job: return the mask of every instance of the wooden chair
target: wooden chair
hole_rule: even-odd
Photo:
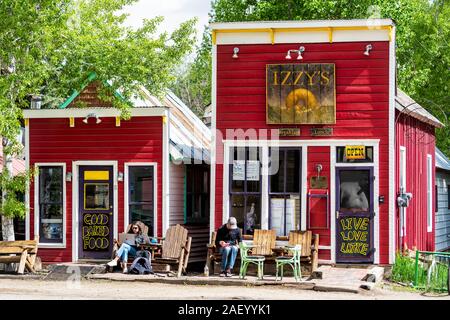
[[[38,249],[38,241],[39,237],[36,235],[34,240],[16,241],[0,241],[0,263],[19,263],[17,270],[17,274],[23,274],[25,270],[31,272],[35,272],[35,265]]]
[[[276,230],[265,230],[257,229],[254,231],[253,242],[254,248],[252,248],[252,255],[273,256],[273,252],[272,249],[275,248],[276,240]]]
[[[295,230],[297,231],[290,231],[288,243],[290,246],[301,245],[301,261],[311,264],[311,272],[317,271],[318,265],[318,255],[319,235],[317,234],[312,235],[312,231],[301,231]]]
[[[176,275],[180,277],[183,271],[185,274],[187,266],[191,247],[192,237],[188,237],[188,230],[180,225],[179,224],[169,227],[166,233],[166,235],[162,243],[162,248],[161,257],[157,257],[154,259],[154,263],[159,264],[177,265],[178,267]]]

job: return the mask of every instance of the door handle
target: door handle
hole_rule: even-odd
[[[336,219],[339,219],[339,215],[340,215],[339,211],[336,211]]]

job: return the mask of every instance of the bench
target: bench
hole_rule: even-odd
[[[312,234],[312,231],[308,230],[309,231],[291,231],[289,236],[276,236],[275,242],[285,242],[289,245],[302,244],[301,261],[302,263],[308,266],[311,272],[317,271],[318,265],[318,258],[319,234]],[[211,273],[214,273],[214,264],[220,264],[222,257],[215,245],[215,243],[217,232],[212,232],[211,237],[211,241],[207,246],[208,251],[206,264],[208,267]],[[275,263],[276,256],[275,252],[269,253],[265,245],[260,245],[254,248],[252,254],[264,255],[266,258],[266,263]],[[250,242],[256,241],[256,242],[264,244],[269,239],[267,234],[257,235],[255,229],[255,235],[242,235],[243,241]],[[235,267],[239,266],[240,255],[238,255]],[[269,241],[272,250],[275,246],[271,240],[270,241]],[[266,240],[261,240],[262,236]],[[255,236],[259,238],[255,240]]]
[[[38,247],[38,236],[36,236],[34,240],[8,241],[0,241],[0,263],[3,263],[7,264],[12,263],[18,263],[17,272],[19,274],[23,274],[25,270],[32,273],[36,272],[35,268],[35,264],[37,255]]]

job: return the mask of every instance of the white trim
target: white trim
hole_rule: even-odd
[[[399,192],[401,192],[403,186],[403,193],[407,192],[407,172],[406,167],[407,169],[406,156],[407,152],[405,146],[400,146],[399,149],[400,150],[399,155]],[[405,207],[401,207],[400,210],[400,227],[399,225],[400,233],[399,231],[400,237],[405,237],[407,234],[406,214],[407,208]]]
[[[310,28],[333,27],[355,27],[372,25],[376,28],[375,26],[393,26],[394,24],[391,19],[357,19],[345,20],[316,20],[294,21],[272,21],[250,22],[228,22],[210,23],[211,30],[222,30],[245,29],[254,29],[287,28]]]
[[[212,64],[211,87],[211,132],[210,155],[210,207],[209,236],[211,237],[212,232],[215,231],[215,212],[216,180],[216,143],[217,139],[216,120],[216,100],[217,102],[216,94],[217,88],[216,89],[217,79],[216,81],[217,74],[217,47],[214,43],[211,50],[212,52]]]
[[[156,236],[157,234],[157,227],[158,219],[157,215],[158,209],[157,197],[158,193],[157,186],[158,177],[157,164],[156,162],[125,162],[124,165],[124,231],[130,222],[129,219],[129,167],[148,166],[153,166],[153,235]]]
[[[170,149],[169,147],[170,141],[170,110],[165,110],[163,117],[165,117],[165,122],[163,119],[163,128],[162,153],[162,218],[162,236],[164,236],[166,232],[170,225],[170,193],[169,186],[170,182],[169,165],[170,159],[169,155]]]
[[[379,170],[379,139],[323,139],[319,140],[223,140],[224,155],[223,174],[223,190],[222,197],[223,201],[222,212],[222,219],[224,224],[229,217],[229,166],[227,165],[229,161],[230,148],[247,146],[250,147],[260,147],[267,151],[267,148],[271,146],[278,147],[302,147],[302,187],[301,194],[302,202],[301,204],[303,213],[301,230],[306,230],[306,211],[307,181],[308,147],[313,146],[330,146],[330,151],[330,234],[331,244],[327,249],[331,250],[331,262],[336,263],[336,228],[335,219],[336,205],[334,200],[335,196],[336,178],[335,180],[336,167],[373,167],[373,173],[375,180],[373,187],[373,209],[375,213],[373,235],[374,233],[374,248],[376,248],[374,259],[374,264],[380,264],[379,234],[380,230],[379,223],[380,216],[379,211],[379,181],[380,177]],[[371,163],[336,163],[336,146],[344,146],[349,144],[371,146],[374,148],[374,161]],[[261,220],[264,222],[268,217],[268,205],[266,211],[261,210]],[[262,199],[268,200],[268,195],[262,194]],[[264,190],[264,180],[269,178],[263,176],[263,192]]]
[[[43,167],[56,166],[62,167],[63,171],[62,175],[63,189],[62,194],[63,192],[63,239],[62,243],[38,243],[38,248],[66,248],[67,241],[66,240],[67,213],[66,189],[66,178],[65,180],[66,172],[66,162],[47,162],[43,163],[35,163],[34,167],[37,173],[37,175],[34,180],[34,235],[40,235],[39,227],[40,223],[40,219],[39,200],[39,167]]]
[[[72,230],[72,262],[78,261],[78,253],[79,225],[78,227],[79,219],[79,199],[78,195],[79,181],[79,166],[113,166],[113,206],[114,204],[113,213],[113,238],[117,239],[118,235],[118,178],[117,180],[118,172],[118,161],[73,161],[72,164]]]
[[[321,245],[320,246],[319,244],[318,249],[323,250],[331,250],[331,246]]]
[[[27,179],[26,185],[25,200],[26,213],[25,218],[25,238],[26,240],[30,240],[30,226],[31,220],[30,213],[31,215],[30,208],[30,180]],[[28,123],[25,127],[25,147],[24,145],[25,153],[25,168],[27,172],[29,172],[30,166],[30,150],[29,141],[30,143],[29,134],[29,121]]]
[[[391,40],[389,43],[389,151],[389,196],[389,264],[393,264],[395,260],[396,237],[395,236],[395,161],[395,138],[396,140],[395,131],[395,108],[396,86],[396,54],[395,50],[396,40],[396,29],[394,24],[391,31]]]
[[[292,147],[315,146],[340,146],[351,143],[353,145],[360,145],[373,146],[379,143],[381,139],[331,139],[309,140],[303,140],[222,140],[224,146],[233,147],[256,146],[269,146]]]
[[[302,162],[301,185],[301,212],[305,214],[301,214],[301,221],[300,230],[305,231],[307,230],[307,190],[308,158],[308,147],[310,146],[303,146],[305,147],[301,147],[302,153]]]
[[[335,189],[336,185],[336,150],[335,146],[330,146],[330,182],[329,187],[330,191],[330,238],[331,250],[330,255],[332,263],[336,263],[336,199],[336,193]]]
[[[25,119],[36,118],[83,118],[92,113],[97,115],[99,117],[116,117],[121,116],[121,111],[117,109],[113,108],[68,108],[66,109],[29,109],[23,110],[23,115]],[[130,111],[132,117],[147,116],[161,116],[165,115],[167,108],[157,107],[149,107],[147,108],[131,108]]]
[[[432,232],[433,230],[433,220],[434,204],[433,200],[434,186],[432,182],[433,182],[433,159],[431,154],[427,154],[427,218],[427,232]]]
[[[380,215],[379,210],[379,182],[380,178],[379,171],[379,143],[371,144],[367,143],[366,146],[372,146],[374,150],[373,149],[374,158],[372,163],[337,163],[336,158],[336,149],[337,145],[331,147],[330,150],[331,153],[330,158],[330,206],[331,217],[330,215],[331,223],[331,260],[334,264],[336,261],[336,214],[336,168],[367,167],[372,167],[375,180],[373,184],[373,210],[375,214],[373,225],[373,244],[375,249],[374,260],[373,264],[379,264],[380,255],[379,236],[380,231],[379,224],[379,219]]]
[[[261,173],[262,173],[261,208],[261,212],[269,212],[270,201],[269,200],[269,179],[268,174],[269,152],[269,148],[266,146],[261,147],[262,157],[262,168]],[[261,229],[269,229],[269,215],[264,215],[266,216],[261,215]],[[228,193],[229,195],[229,191],[227,187]],[[228,151],[229,153],[229,148]]]

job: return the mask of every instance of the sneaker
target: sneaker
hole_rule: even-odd
[[[226,272],[226,277],[232,277],[232,273],[229,271]]]
[[[219,275],[221,277],[226,277],[226,271],[221,271]]]
[[[117,260],[113,260],[109,262],[108,261],[107,266],[112,267],[118,266],[117,265]]]
[[[126,266],[123,270],[123,273],[126,274],[128,273],[128,270]]]

